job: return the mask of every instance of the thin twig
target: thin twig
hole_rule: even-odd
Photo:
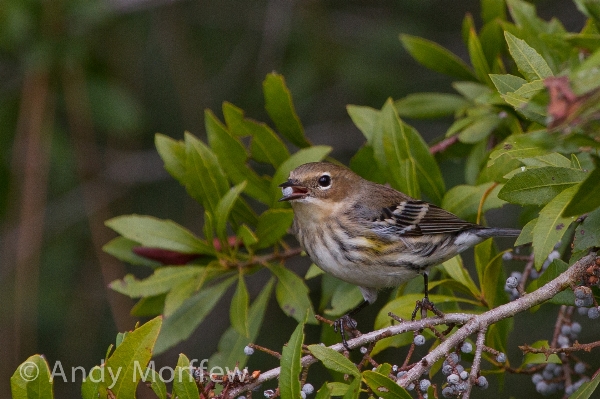
[[[467,387],[463,395],[463,399],[468,399],[471,391],[472,385],[476,384],[477,379],[479,375],[481,364],[482,357],[482,353],[485,347],[485,335],[487,330],[487,326],[482,326],[477,335],[475,352],[470,374],[470,382]]]
[[[445,139],[435,144],[429,148],[430,154],[434,154],[445,151],[446,149],[458,141],[458,135],[456,135]]]

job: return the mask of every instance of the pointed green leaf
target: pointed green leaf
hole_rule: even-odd
[[[459,133],[459,139],[461,143],[474,144],[485,139],[497,128],[501,121],[500,117],[495,114],[485,114],[475,119],[472,123]]]
[[[481,297],[481,293],[466,269],[462,263],[460,256],[457,256],[443,263],[442,267],[450,277],[454,280],[458,282],[467,288],[475,298]]]
[[[489,75],[492,72],[486,58],[480,41],[475,30],[471,29],[469,33],[468,47],[470,59],[473,66],[476,74],[480,82],[486,83],[487,85],[491,85],[491,81]]]
[[[474,186],[461,185],[451,188],[445,195],[441,207],[456,215],[461,218],[469,220],[475,220],[478,210],[480,202],[484,194],[494,183],[487,183],[482,185]],[[502,189],[502,185],[497,185],[487,196],[483,206],[483,213],[488,210],[502,207],[506,202],[497,197],[498,192]]]
[[[256,231],[256,235],[258,239],[257,249],[267,248],[282,239],[286,234],[292,223],[294,215],[292,209],[269,209],[260,215]]]
[[[157,317],[142,325],[133,331],[127,333],[122,342],[116,349],[104,365],[106,381],[101,382],[99,387],[100,397],[105,396],[108,388],[118,398],[133,398],[139,381],[152,355],[154,346],[161,329],[162,317]]]
[[[600,208],[588,214],[584,221],[578,226],[575,232],[573,243],[573,251],[581,251],[596,247],[600,247]]]
[[[387,376],[370,370],[366,370],[361,374],[364,380],[374,393],[377,396],[384,399],[412,399],[412,397],[406,390],[406,389],[400,386],[394,381]]]
[[[307,324],[317,324],[315,317],[312,304],[309,297],[309,289],[301,278],[293,272],[278,264],[272,264],[268,266],[272,273],[276,276],[278,280],[276,288],[276,298],[282,310],[289,316],[293,317],[299,322],[303,322],[307,309],[309,312]]]
[[[339,285],[338,285],[333,293],[331,300],[331,308],[324,311],[325,314],[333,316],[339,316],[344,315],[364,301],[362,294],[357,286],[341,281]]]
[[[564,216],[570,216],[579,215],[591,211],[600,206],[600,167],[598,167],[589,173],[566,208],[564,212]]]
[[[538,218],[535,218],[527,223],[523,228],[520,235],[519,236],[514,245],[515,247],[529,243],[531,243],[533,239],[533,230],[537,222]]]
[[[211,311],[230,285],[235,281],[236,277],[231,277],[217,284],[203,289],[188,299],[171,315],[165,319],[162,330],[155,347],[155,353],[161,353],[190,336],[196,328]]]
[[[361,381],[358,377],[349,384],[347,389],[342,399],[359,399],[361,390],[360,388],[361,386]]]
[[[271,278],[251,305],[248,312],[249,328],[249,336],[247,337],[237,332],[233,327],[229,327],[221,337],[218,344],[218,351],[209,359],[209,367],[216,365],[222,367],[228,367],[232,368],[237,365],[242,370],[247,362],[248,358],[244,353],[244,347],[250,343],[255,341],[262,325],[265,313],[275,280]]]
[[[265,100],[265,107],[271,119],[272,119],[281,135],[297,146],[302,148],[311,146],[311,144],[304,135],[304,131],[293,104],[290,91],[287,87],[283,76],[273,73],[269,73],[263,83],[263,88]]]
[[[214,152],[227,175],[230,180],[235,184],[247,183],[244,190],[250,196],[264,203],[268,203],[270,198],[268,194],[269,182],[261,178],[250,168],[246,164],[248,156],[244,147],[238,139],[232,136],[226,128],[209,109],[205,113],[205,125],[210,146]]]
[[[508,74],[498,75],[500,74],[491,74],[490,77],[493,83],[500,94],[504,94],[517,91],[521,87],[528,81],[520,77]]]
[[[308,280],[323,274],[325,273],[322,269],[317,266],[316,264],[312,263],[305,275],[305,280]]]
[[[333,390],[329,386],[327,383],[324,383],[320,389],[316,392],[315,399],[327,399],[331,398]]]
[[[281,355],[280,364],[279,389],[282,398],[297,399],[301,398],[299,376],[301,369],[302,346],[304,339],[304,323],[300,322],[291,337],[286,346],[284,346]]]
[[[347,105],[347,111],[353,122],[356,126],[363,134],[367,140],[367,141],[371,142],[374,130],[378,122],[379,116],[380,111],[370,107],[364,106],[351,105]]]
[[[243,243],[246,248],[250,248],[254,246],[258,242],[258,238],[256,235],[247,225],[243,224],[244,225],[241,225],[237,232],[237,236],[241,239]]]
[[[149,377],[144,379],[145,382],[149,382],[151,383],[150,387],[155,394],[156,394],[159,399],[167,399],[167,389],[165,384],[160,374],[152,368],[147,368],[146,371]]]
[[[223,242],[227,242],[227,235],[226,224],[229,218],[231,212],[242,191],[247,186],[245,181],[233,187],[222,197],[217,206],[215,215],[216,217],[216,230],[217,234],[222,241]]]
[[[100,397],[100,384],[104,377],[104,372],[103,367],[98,366],[94,366],[90,371],[86,378],[82,383],[81,389],[82,399],[96,399]],[[13,398],[17,399],[16,398],[13,393]]]
[[[426,67],[435,71],[445,74],[464,80],[476,80],[475,76],[467,64],[454,54],[438,44],[429,40],[413,36],[404,34],[399,37],[406,50],[420,63]]]
[[[519,70],[528,81],[539,79],[543,79],[554,75],[547,63],[541,55],[524,41],[516,37],[512,34],[508,32],[505,32],[505,38],[507,42],[510,54],[515,61]]]
[[[184,179],[186,174],[186,152],[185,145],[182,141],[178,141],[162,134],[155,134],[155,145],[159,154],[163,160],[165,169],[176,179],[183,185],[185,185]]]
[[[214,250],[204,241],[197,237],[188,230],[176,223],[170,220],[164,220],[149,216],[135,215],[126,215],[113,218],[105,222],[105,225],[125,237],[147,247],[158,248],[184,253],[210,254],[214,254]]]
[[[556,244],[562,237],[570,224],[574,219],[574,217],[565,217],[561,216],[569,201],[573,198],[578,186],[574,186],[564,190],[545,206],[540,212],[540,216],[533,230],[533,245],[535,257],[535,266],[537,270],[540,270],[543,263]]]
[[[122,261],[135,265],[141,265],[155,268],[164,265],[160,262],[137,255],[133,252],[133,248],[140,245],[138,242],[119,236],[110,241],[102,247],[103,251],[113,256]]]
[[[397,112],[400,117],[420,119],[430,119],[453,115],[459,110],[469,105],[469,102],[459,95],[442,93],[414,93],[394,102]]]
[[[116,280],[108,284],[110,288],[120,293],[133,298],[146,297],[162,294],[167,292],[179,284],[199,276],[204,271],[205,267],[193,266],[175,266],[171,267],[163,267],[158,269],[150,276],[142,280],[138,280],[131,274],[126,275],[122,280]]]
[[[248,118],[245,118],[243,110],[227,102],[223,102],[223,112],[225,120],[230,131],[235,136],[251,136],[250,152],[253,159],[259,162],[269,163],[277,168],[290,156],[289,151],[281,139],[277,136],[273,130],[264,123],[258,122]]]
[[[202,204],[207,211],[214,214],[217,205],[220,198],[222,198],[229,189],[228,180],[214,152],[204,143],[189,133],[185,133],[186,155],[186,164],[185,187],[189,194],[197,201]]]
[[[237,288],[232,298],[230,309],[230,321],[233,328],[242,335],[248,337],[249,333],[248,308],[249,304],[249,296],[244,279],[243,274],[239,273]]]
[[[384,184],[386,181],[385,175],[380,169],[375,159],[373,147],[368,144],[366,144],[361,147],[351,159],[349,165],[350,169],[363,178],[377,183]]]
[[[17,399],[51,399],[54,397],[53,392],[53,385],[51,373],[44,357],[40,355],[32,355],[25,362],[21,363],[10,379],[12,398]]]
[[[360,373],[355,364],[338,352],[330,348],[319,345],[309,345],[308,348],[313,355],[322,362],[325,367],[331,370],[339,372],[344,374],[348,374],[357,378],[360,378]]]
[[[600,383],[600,373],[596,372],[592,380],[584,383],[568,398],[573,399],[587,399],[591,398],[593,393],[597,391],[597,388]],[[598,13],[599,17],[600,17],[600,12]]]
[[[493,256],[485,267],[483,280],[481,285],[484,297],[490,309],[492,309],[502,304],[507,302],[508,298],[504,288],[505,282],[506,280],[502,262],[502,254],[500,253]]]
[[[524,205],[544,205],[565,189],[583,181],[587,174],[581,170],[561,167],[548,166],[539,168],[527,169],[522,172],[515,175],[509,180],[505,184],[498,194],[499,198],[509,202]]]
[[[173,389],[173,395],[179,399],[195,399],[199,398],[199,394],[198,387],[191,372],[190,361],[185,355],[181,354],[180,353],[177,365],[174,370]]]

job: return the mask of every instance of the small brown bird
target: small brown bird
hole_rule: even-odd
[[[366,301],[335,324],[342,330],[342,338],[346,346],[342,323],[350,321],[349,317],[367,304],[375,302],[378,288],[395,287],[421,274],[425,277],[425,299],[427,299],[427,269],[438,264],[493,236],[518,236],[521,230],[500,228],[489,228],[462,220],[453,214],[427,202],[414,199],[392,188],[363,179],[345,167],[325,162],[317,162],[300,165],[290,173],[288,181],[281,184],[283,196],[279,201],[290,201],[294,212],[293,231],[299,242],[316,265],[339,279],[358,286]]]

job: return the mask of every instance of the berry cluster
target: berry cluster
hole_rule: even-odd
[[[579,286],[574,289],[575,299],[575,306],[579,307],[578,311],[580,315],[587,315],[591,319],[595,319],[600,317],[600,308],[595,300],[594,296],[591,289],[586,286]]]
[[[469,383],[469,374],[460,363],[460,356],[456,353],[452,352],[445,359],[442,366],[442,374],[446,376],[447,385],[442,390],[442,396],[445,398],[454,398],[462,394],[468,389]],[[483,376],[479,376],[475,382],[476,386],[484,389],[488,388],[488,380]],[[463,353],[470,353],[473,349],[472,343],[464,342],[460,348]]]
[[[413,391],[418,385],[418,390],[421,392],[420,396],[424,399],[428,399],[428,395],[427,390],[431,385],[431,381],[427,379],[423,379],[417,382],[419,384],[411,383],[406,387],[406,391]],[[397,380],[399,380],[408,372],[404,371],[399,371],[396,375]],[[392,369],[393,372],[396,372],[398,368],[395,364]]]

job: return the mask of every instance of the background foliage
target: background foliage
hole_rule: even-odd
[[[281,240],[291,221],[291,210],[276,202],[280,192],[276,187],[296,164],[325,158],[332,148],[310,143],[333,144],[340,160],[359,147],[339,138],[338,130],[350,130],[346,123],[334,127],[325,122],[330,97],[307,94],[311,87],[323,87],[321,80],[333,73],[332,93],[370,92],[380,85],[383,90],[372,97],[352,95],[340,103],[372,104],[377,107],[351,106],[347,111],[367,142],[350,160],[351,167],[371,180],[384,181],[416,197],[423,196],[465,218],[475,220],[483,193],[489,193],[482,210],[498,208],[506,201],[527,206],[522,223],[531,221],[525,231],[533,237],[538,269],[566,230],[554,227],[596,207],[593,181],[595,165],[589,151],[580,148],[596,146],[587,133],[594,131],[597,56],[583,60],[597,48],[597,31],[592,17],[579,34],[571,34],[556,20],[544,22],[527,3],[510,1],[510,23],[503,6],[483,1],[482,19],[465,18],[462,26],[466,63],[428,40],[408,35],[401,36],[401,44],[419,63],[459,80],[452,84],[455,93],[428,93],[403,96],[407,79],[393,78],[390,73],[397,66],[362,69],[363,60],[351,62],[366,52],[340,47],[337,62],[343,72],[330,72],[331,65],[303,66],[302,53],[317,54],[302,31],[321,32],[288,22],[289,58],[281,68],[294,93],[295,107],[280,75],[268,75],[263,85],[266,114],[256,109],[258,84],[246,89],[249,99],[240,99],[224,90],[218,95],[243,107],[224,102],[221,118],[212,112],[198,113],[204,104],[196,95],[227,82],[243,81],[250,68],[228,73],[226,61],[202,69],[213,81],[198,87],[184,83],[181,70],[199,68],[182,49],[163,43],[164,53],[181,51],[180,57],[168,60],[178,72],[168,75],[179,90],[181,109],[152,92],[167,84],[162,73],[149,71],[152,83],[136,83],[150,92],[146,108],[116,83],[124,59],[103,53],[101,45],[86,48],[85,40],[92,36],[105,43],[104,32],[118,32],[119,25],[139,21],[139,34],[153,36],[160,25],[156,9],[119,15],[96,4],[61,2],[54,6],[15,2],[4,15],[8,23],[3,33],[6,56],[15,65],[14,90],[6,94],[7,141],[15,140],[14,154],[26,154],[4,164],[7,188],[5,215],[15,215],[6,225],[6,252],[16,267],[4,270],[5,296],[15,296],[14,314],[2,315],[13,321],[3,334],[19,337],[13,357],[19,362],[36,350],[51,356],[70,353],[72,363],[80,366],[76,348],[97,346],[98,357],[112,339],[71,341],[77,330],[67,328],[64,309],[81,331],[105,331],[114,336],[110,314],[86,297],[90,281],[100,288],[95,274],[78,268],[77,247],[56,244],[54,254],[43,255],[41,224],[46,206],[59,212],[48,213],[47,226],[75,238],[90,225],[95,251],[87,256],[105,259],[103,277],[113,290],[140,300],[132,310],[139,318],[163,312],[166,317],[154,351],[161,352],[190,336],[213,308],[213,321],[230,312],[231,326],[225,331],[212,361],[218,364],[246,361],[242,348],[258,336],[272,290],[283,312],[302,322],[305,309],[318,302],[318,310],[334,318],[359,302],[356,289],[322,276],[322,296],[309,298],[309,289],[299,275],[272,261],[297,254]],[[507,300],[499,273],[501,265],[488,243],[476,253],[477,278],[471,279],[458,259],[440,268],[439,304],[459,292],[480,311]],[[153,158],[143,151],[149,140],[144,128],[172,133],[188,129],[199,132],[202,118],[207,139],[186,133],[182,141],[156,135],[156,146],[167,170],[203,208],[204,216],[192,202],[180,207],[178,197],[156,200],[166,187],[181,193],[158,172],[152,175]],[[434,160],[420,135],[400,118],[428,118],[454,117],[446,134],[460,141]],[[554,74],[570,77],[573,98],[562,114],[548,115],[546,106],[552,102],[541,80]],[[105,246],[106,251],[138,267],[132,269],[138,277],[154,272],[148,279],[138,280],[99,252],[107,233],[99,224],[106,218],[108,226],[122,235]],[[401,315],[420,288],[415,283],[391,294],[392,299],[379,315],[392,309]],[[132,305],[119,295],[112,296],[112,314],[120,331],[134,326],[127,314]],[[255,74],[261,78],[278,63],[264,64],[280,45],[269,42],[264,34]],[[361,12],[332,4],[330,9],[300,7],[312,24],[332,9],[354,19]],[[123,201],[131,183],[149,175],[158,180],[127,201]],[[50,335],[54,328],[65,340],[37,350],[36,331]],[[390,48],[401,57],[395,41],[399,28],[377,22],[377,35],[395,39]],[[165,267],[159,267],[167,253],[130,252],[134,246],[175,251]],[[464,173],[441,173],[438,163],[449,165],[464,158]],[[110,217],[105,206],[112,204],[113,214],[129,213],[127,202],[135,204],[134,212],[154,215]],[[239,46],[228,61],[235,62],[251,40],[238,32]],[[505,349],[509,325],[489,334]],[[145,161],[139,172],[129,166],[115,173],[112,164],[133,165],[136,158]],[[70,281],[79,281],[82,301],[74,304]],[[271,118],[273,128],[245,118],[242,108],[259,119]],[[67,195],[84,197],[84,210],[71,207]],[[406,337],[393,337],[377,347],[406,345]],[[593,245],[594,237],[576,242],[575,254]],[[29,185],[17,185],[10,168],[21,171]],[[265,317],[285,327],[280,311],[273,310]],[[540,224],[531,216],[538,212],[555,219]],[[78,307],[95,322],[80,324]],[[154,217],[160,215],[181,221],[187,228]],[[333,339],[327,326],[320,337],[325,343]],[[380,59],[392,50],[369,49]],[[374,327],[381,327],[390,321],[378,316]],[[287,341],[288,333],[274,340],[276,347]],[[38,311],[48,319],[36,327]],[[177,113],[180,126],[166,123]],[[448,81],[423,78],[425,85]],[[196,101],[183,101],[188,90]],[[152,48],[145,48],[147,58],[154,58]],[[337,85],[353,88],[347,92],[336,90]],[[217,301],[229,291],[232,300]],[[176,33],[184,28],[165,24]],[[230,243],[228,236],[234,234],[240,239]],[[331,48],[315,38],[324,51]],[[152,209],[155,203],[165,204],[163,209]],[[273,244],[281,249],[269,256]],[[309,279],[313,293],[319,285]],[[391,151],[390,142],[402,143]],[[80,24],[67,23],[77,16]],[[207,345],[204,355],[215,352]]]

